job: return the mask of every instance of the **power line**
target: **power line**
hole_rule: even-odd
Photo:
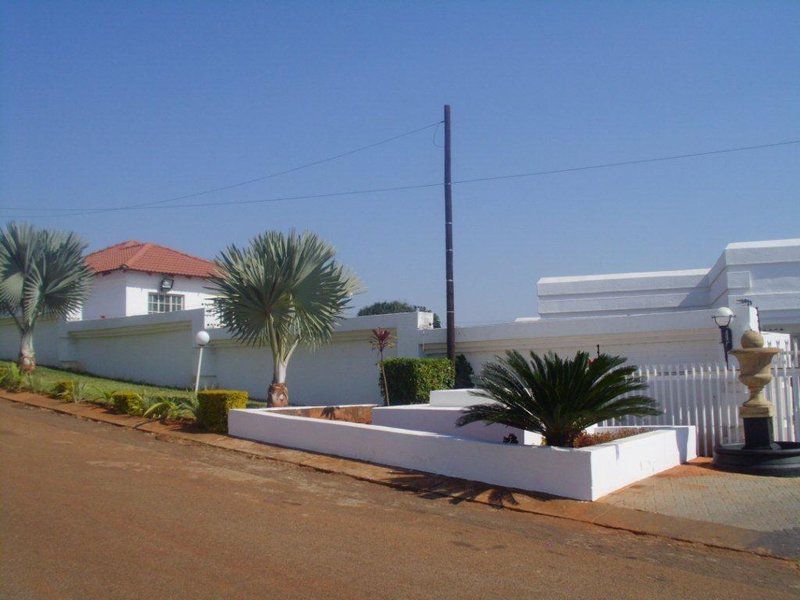
[[[329,162],[361,152],[420,132],[440,125],[441,121],[439,121],[363,146],[344,152],[270,174],[226,185],[161,200],[109,208],[97,207],[59,208],[37,209],[15,207],[11,208],[4,208],[0,210],[32,210],[60,212],[75,214],[75,211],[104,212],[111,210],[123,210],[154,206],[229,190],[248,185]]]
[[[314,194],[277,197],[261,199],[204,202],[200,203],[166,204],[155,204],[87,209],[62,209],[76,211],[71,213],[56,215],[27,215],[11,216],[5,218],[25,218],[77,216],[102,212],[115,212],[131,210],[151,210],[181,208],[231,206],[315,199],[421,189],[443,186],[441,182],[436,183],[418,184]],[[453,181],[453,185],[474,183],[516,178],[532,177],[614,167],[651,163],[753,150],[800,144],[800,139],[778,142],[706,151],[702,152],[647,158],[551,170],[466,179]]]
[[[552,170],[495,176],[460,180],[452,182],[456,184],[472,183],[507,179],[529,177],[572,172],[649,163],[730,153],[759,149],[800,144],[800,139],[772,143],[738,147],[701,152],[633,160],[599,164]]]
[[[304,195],[276,197],[263,199],[237,200],[225,202],[205,202],[164,205],[111,207],[103,209],[96,209],[90,213],[74,213],[55,215],[24,215],[5,218],[65,217],[72,216],[80,216],[84,214],[94,214],[98,212],[114,212],[134,210],[151,210],[202,207],[216,207],[223,206],[257,204],[288,201],[315,199],[344,196],[421,189],[442,186],[441,182],[435,183],[399,186],[345,191]]]

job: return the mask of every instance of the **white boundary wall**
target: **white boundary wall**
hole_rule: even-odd
[[[595,353],[597,344],[603,352],[623,354],[634,364],[690,362],[718,363],[722,357],[717,329],[708,310],[679,313],[526,321],[457,329],[457,352],[465,354],[478,374],[483,364],[509,349],[570,354],[580,349]],[[35,347],[40,365],[68,367],[110,377],[185,388],[193,385],[198,349],[194,342],[194,333],[209,326],[202,308],[172,313],[58,323],[43,320],[35,331]],[[398,343],[386,356],[444,356],[445,330],[429,328],[430,312],[346,318],[337,329],[330,344],[313,351],[298,349],[289,367],[288,382],[293,405],[321,405],[381,403],[378,382],[377,357],[370,344],[371,329],[381,327],[392,330]],[[212,340],[204,353],[201,386],[245,389],[255,398],[264,398],[271,375],[270,350],[241,346],[225,329],[208,329]],[[13,359],[18,355],[19,334],[10,319],[0,320],[0,358]],[[754,310],[737,306],[737,328],[753,325]]]
[[[690,448],[679,443],[695,438],[692,431],[679,435],[679,428],[667,428],[588,448],[572,449],[490,443],[428,432],[285,415],[269,409],[242,409],[229,411],[228,423],[229,433],[236,437],[419,471],[582,500],[595,500],[615,490],[680,464],[682,460],[694,458]]]

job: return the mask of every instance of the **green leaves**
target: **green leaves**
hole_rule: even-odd
[[[92,274],[82,256],[87,245],[75,234],[41,229],[25,224],[19,224],[11,222],[0,233],[0,311],[14,318],[21,331],[31,331],[41,315],[53,315],[60,318],[65,318],[80,307],[85,300],[90,288]]]
[[[232,244],[217,257],[218,272],[211,279],[211,289],[219,295],[215,303],[215,309],[221,322],[231,330],[235,337],[246,344],[258,346],[270,345],[276,365],[286,365],[298,344],[314,347],[327,342],[351,298],[359,289],[358,279],[336,261],[334,248],[315,234],[307,232],[302,234],[269,231],[254,238],[248,247],[241,249]]]
[[[463,425],[478,421],[503,424],[542,434],[549,445],[572,446],[576,437],[587,427],[601,421],[630,415],[634,416],[659,415],[652,398],[635,393],[647,388],[647,383],[634,375],[636,367],[625,365],[626,358],[602,354],[592,360],[586,352],[579,352],[572,358],[562,358],[552,352],[542,357],[532,352],[528,361],[518,351],[509,351],[506,356],[486,365],[478,381],[479,394],[496,402],[468,407],[457,423]]]

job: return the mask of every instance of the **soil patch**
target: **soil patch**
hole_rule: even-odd
[[[356,405],[354,406],[337,406],[307,407],[294,409],[290,408],[281,410],[280,414],[303,417],[366,424],[372,424],[372,405]]]

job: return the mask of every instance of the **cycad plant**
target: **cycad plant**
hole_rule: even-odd
[[[84,261],[83,254],[86,245],[76,234],[35,228],[29,225],[10,222],[0,232],[0,314],[11,317],[20,332],[19,368],[25,372],[31,372],[36,366],[33,338],[35,324],[43,316],[67,317],[82,305],[90,289],[92,273]]]
[[[241,342],[254,346],[269,346],[272,352],[273,374],[266,396],[271,406],[288,405],[287,368],[294,351],[301,344],[313,348],[329,341],[334,328],[359,285],[357,279],[335,260],[335,249],[313,233],[298,234],[269,231],[254,238],[247,247],[241,249],[232,244],[217,257],[217,273],[211,279],[211,288],[218,296],[213,306],[220,320]]]
[[[660,415],[652,398],[637,393],[647,388],[646,381],[635,375],[636,367],[627,365],[624,357],[602,354],[592,359],[587,352],[577,352],[574,357],[562,358],[553,353],[540,356],[531,351],[529,361],[517,351],[508,351],[506,356],[486,365],[477,382],[478,394],[495,402],[467,407],[458,421],[459,426],[478,421],[501,424],[539,433],[543,436],[547,445],[573,447],[575,440],[584,429],[600,421],[628,416]]]

